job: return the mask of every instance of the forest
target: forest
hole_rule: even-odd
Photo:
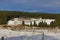
[[[56,27],[56,26],[60,27],[60,14],[54,14],[50,13],[52,14],[48,13],[44,13],[32,12],[27,12],[15,11],[0,11],[0,25],[5,24],[7,24],[7,21],[16,17],[29,18],[41,18],[39,17],[46,19],[55,19],[55,20],[54,24],[53,21],[49,27]],[[41,23],[40,27],[41,26],[48,26],[42,23]],[[44,25],[42,25],[42,24],[43,24]]]

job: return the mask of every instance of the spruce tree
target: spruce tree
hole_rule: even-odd
[[[34,25],[36,28],[37,25],[35,21],[34,20]]]
[[[22,25],[25,25],[24,21],[23,20]]]

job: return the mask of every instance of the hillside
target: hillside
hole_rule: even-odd
[[[6,24],[8,20],[12,19],[12,18],[16,17],[29,18],[37,18],[41,17],[47,19],[45,18],[54,19],[57,20],[52,24],[50,25],[52,26],[56,27],[54,26],[60,26],[60,14],[55,14],[43,13],[31,12],[26,12],[14,11],[0,11],[0,24]]]

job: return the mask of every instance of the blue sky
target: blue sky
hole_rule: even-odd
[[[34,12],[40,12],[53,13],[60,13],[60,0],[0,0],[0,10],[10,10],[17,11],[21,11]]]

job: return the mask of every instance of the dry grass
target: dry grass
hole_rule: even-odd
[[[59,28],[54,28],[48,27],[40,27],[28,26],[19,25],[17,26],[10,26],[4,25],[0,25],[1,30],[2,29],[6,29],[17,30],[17,31],[22,30],[26,30],[24,29],[31,30],[55,30],[55,31]],[[59,29],[59,30],[60,30],[60,29]]]

